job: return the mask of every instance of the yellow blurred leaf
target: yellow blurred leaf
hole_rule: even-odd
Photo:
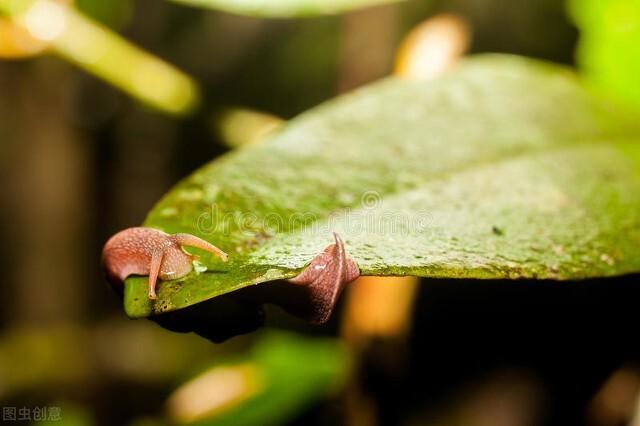
[[[10,19],[0,18],[0,58],[21,58],[33,56],[41,53],[47,48],[48,43],[32,36],[27,29],[14,23]],[[67,5],[72,4],[71,0],[57,0],[56,3]]]
[[[470,42],[470,31],[467,23],[458,16],[449,14],[442,14],[429,19],[418,25],[406,36],[398,50],[394,74],[403,77],[413,79],[427,79],[436,77],[451,68],[466,51]]]
[[[6,22],[11,29],[5,34],[11,34],[13,38],[4,37],[7,52],[16,51],[14,39],[24,42],[35,54],[48,46],[51,51],[115,86],[147,105],[171,114],[186,114],[198,104],[199,89],[195,81],[189,76],[172,65],[132,44],[104,26],[83,15],[73,8],[52,0],[18,1],[0,0],[0,11],[10,17]]]

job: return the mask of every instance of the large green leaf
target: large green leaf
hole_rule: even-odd
[[[270,18],[283,18],[311,16],[342,13],[352,10],[371,6],[398,2],[403,0],[173,0],[173,1],[194,6],[216,9],[236,14]]]
[[[576,279],[638,272],[640,266],[640,120],[590,95],[568,69],[523,58],[491,55],[467,60],[448,76],[424,83],[390,78],[320,106],[295,119],[262,145],[233,152],[203,167],[171,190],[150,213],[144,225],[172,232],[188,232],[209,240],[231,254],[226,265],[210,257],[202,257],[209,271],[159,285],[159,300],[148,301],[145,276],[126,280],[125,307],[130,317],[142,317],[185,307],[253,284],[295,276],[318,252],[331,242],[331,231],[338,231],[363,275],[412,275],[429,277]]]

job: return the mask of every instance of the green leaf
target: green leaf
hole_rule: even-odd
[[[332,240],[331,231],[338,232],[363,275],[412,275],[424,277],[576,279],[624,274],[640,271],[640,120],[587,93],[570,70],[524,58],[490,55],[467,60],[454,71],[438,80],[418,82],[390,78],[317,107],[293,120],[263,144],[236,151],[201,168],[170,191],[150,213],[144,225],[170,232],[189,232],[210,241],[231,255],[227,264],[205,255],[202,259],[209,271],[160,284],[158,300],[148,301],[146,276],[126,280],[124,305],[129,317],[142,317],[178,309],[252,285],[295,276]]]
[[[569,2],[570,12],[581,31],[577,55],[578,62],[591,82],[597,87],[625,101],[630,105],[640,109],[640,85],[637,80],[640,73],[640,0],[573,0]]]
[[[404,0],[172,0],[175,2],[199,7],[215,9],[236,14],[267,18],[283,18],[302,17],[343,13],[352,10],[383,4],[395,3]]]
[[[337,339],[317,338],[310,338],[288,333],[272,331],[263,335],[256,346],[246,355],[216,363],[215,367],[252,367],[255,371],[255,385],[257,392],[231,407],[212,407],[211,413],[193,423],[201,426],[242,425],[280,425],[285,423],[315,401],[326,397],[344,384],[350,363],[348,350]],[[220,400],[208,398],[213,405]],[[220,390],[220,384],[213,389]],[[213,370],[209,369],[203,375]]]

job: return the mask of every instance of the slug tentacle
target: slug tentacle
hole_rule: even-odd
[[[227,257],[226,253],[209,243],[195,236],[188,234],[181,234],[171,235],[152,228],[136,227],[126,229],[114,235],[108,240],[103,249],[103,262],[109,279],[113,284],[121,287],[125,279],[131,275],[149,275],[149,299],[156,299],[156,286],[158,278],[165,280],[181,278],[191,272],[193,268],[192,260],[196,257],[184,251],[182,246],[190,246],[211,252],[226,261]]]
[[[164,253],[162,250],[157,250],[153,252],[150,264],[149,282],[148,280],[149,288],[149,299],[156,299],[156,294],[155,290],[158,276],[160,272],[161,265]]]
[[[224,252],[208,242],[190,234],[180,233],[173,235],[173,237],[180,246],[186,246],[198,248],[209,252],[221,258],[225,263],[228,259],[228,255]]]

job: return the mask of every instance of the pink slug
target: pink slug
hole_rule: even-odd
[[[155,289],[158,276],[161,280],[169,280],[181,278],[190,273],[193,267],[192,262],[198,257],[184,251],[183,246],[195,247],[212,253],[220,257],[223,261],[227,261],[227,254],[211,244],[193,235],[181,233],[171,235],[156,229],[141,227],[132,227],[119,232],[110,238],[106,243],[103,249],[102,259],[109,279],[113,284],[122,285],[126,277],[133,275],[149,275],[149,299],[156,299]]]
[[[328,246],[312,260],[310,264],[297,276],[289,281],[294,284],[306,286],[309,290],[312,313],[309,319],[314,323],[320,324],[327,321],[335,308],[338,297],[346,285],[359,277],[360,273],[358,266],[346,253],[343,241],[338,234],[333,232],[335,243]]]

